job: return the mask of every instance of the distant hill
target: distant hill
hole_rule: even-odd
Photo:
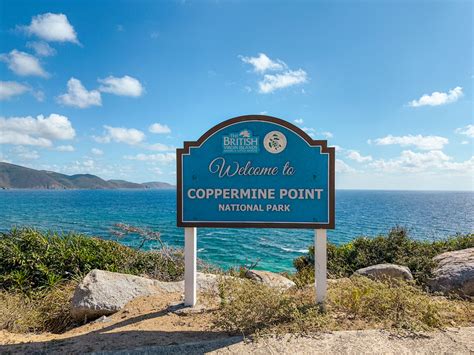
[[[174,189],[175,187],[175,186],[168,183],[162,182],[148,182],[140,184],[146,187],[146,188],[153,189]]]
[[[50,171],[32,169],[8,163],[0,162],[0,189],[7,189],[11,188],[18,189],[122,189],[174,189],[176,186],[163,182],[150,182],[142,184],[130,182],[123,180],[105,180],[97,176],[90,174],[83,174],[67,175]]]

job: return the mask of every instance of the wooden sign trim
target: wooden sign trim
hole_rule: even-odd
[[[327,140],[313,140],[308,134],[298,127],[284,120],[270,116],[258,115],[245,115],[226,120],[214,126],[205,133],[196,141],[188,141],[184,142],[184,147],[176,149],[177,169],[177,227],[201,227],[234,228],[282,228],[331,229],[335,229],[335,148],[327,146]],[[183,190],[182,167],[182,155],[190,153],[191,147],[199,147],[211,136],[225,127],[238,123],[247,121],[257,121],[274,123],[282,126],[292,131],[307,142],[309,146],[316,147],[321,147],[321,152],[329,155],[329,223],[277,223],[273,222],[259,223],[237,222],[183,222],[182,217],[182,198]]]

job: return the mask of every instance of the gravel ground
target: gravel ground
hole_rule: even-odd
[[[374,330],[350,331],[340,331],[318,335],[313,337],[297,337],[291,336],[262,338],[255,342],[244,342],[241,337],[232,337],[211,341],[190,343],[182,345],[147,347],[118,352],[105,351],[93,353],[97,355],[120,354],[201,354],[205,353],[214,354],[309,354],[422,354],[474,354],[474,327],[469,327],[429,333],[412,337],[397,336],[384,331]]]

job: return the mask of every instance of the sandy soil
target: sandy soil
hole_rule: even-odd
[[[211,315],[212,309],[207,301],[206,312],[194,312],[189,314],[181,305],[182,299],[180,294],[168,294],[136,298],[126,305],[124,309],[109,317],[103,321],[99,320],[74,329],[62,334],[43,333],[39,334],[15,334],[0,330],[0,353],[11,352],[54,352],[81,353],[102,350],[110,350],[129,349],[141,346],[152,345],[165,345],[180,344],[188,342],[204,341],[219,338],[227,338],[228,335],[211,329]]]
[[[430,333],[425,336],[414,338],[400,338],[386,332],[375,330],[334,332],[311,337],[288,337],[279,338],[271,337],[248,343],[243,341],[242,337],[230,336],[226,333],[217,331],[211,327],[213,301],[208,299],[203,301],[204,308],[191,311],[180,306],[181,298],[180,293],[138,298],[129,303],[123,310],[103,320],[76,328],[63,334],[14,334],[0,330],[0,353],[55,353],[81,354],[86,353],[106,354],[110,353],[135,354],[176,353],[256,353],[260,354],[279,353],[319,353],[324,354],[359,353],[441,353],[474,354],[474,327],[470,328],[453,329],[443,332]]]

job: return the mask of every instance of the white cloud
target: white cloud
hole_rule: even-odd
[[[418,153],[408,150],[402,152],[400,156],[394,159],[386,160],[380,159],[369,164],[369,165],[382,172],[396,172],[394,173],[407,172],[412,173],[425,172],[432,173],[436,170],[453,172],[466,175],[470,175],[474,174],[474,156],[467,160],[462,162],[454,162],[453,158],[438,150]]]
[[[160,134],[164,134],[171,133],[171,130],[167,125],[163,125],[159,123],[155,123],[151,125],[150,124],[149,131],[152,133]]]
[[[61,95],[57,98],[59,102],[65,105],[80,108],[86,108],[92,106],[101,106],[102,102],[100,92],[96,90],[87,91],[80,81],[74,78],[70,78],[67,84],[68,89],[67,93]]]
[[[52,114],[47,117],[40,115],[35,118],[30,116],[24,117],[16,117],[6,118],[0,117],[0,144],[31,145],[45,147],[52,147],[52,140],[68,140],[74,138],[75,131],[67,117],[56,114]]]
[[[314,128],[306,127],[302,127],[301,129],[308,134],[311,138],[315,139],[316,135],[316,130]]]
[[[66,15],[62,14],[45,13],[45,14],[38,15],[33,17],[30,25],[19,27],[22,29],[29,35],[34,35],[46,41],[53,42],[53,41],[60,42],[70,42],[79,44],[76,33],[72,25],[70,24]]]
[[[34,50],[37,56],[46,57],[52,56],[56,55],[56,50],[50,46],[47,42],[39,41],[35,41],[33,42],[28,42],[26,43],[26,47]]]
[[[471,138],[474,138],[474,125],[472,124],[468,124],[468,125],[464,127],[458,128],[454,131],[457,133],[460,134],[467,136]]]
[[[309,127],[301,127],[301,129],[309,135],[312,139],[316,139],[316,138],[318,135],[323,136],[323,137],[328,139],[333,137],[333,134],[330,132],[324,131],[326,132],[317,133],[317,131],[315,128]],[[303,121],[304,120],[299,121],[302,123]]]
[[[125,143],[131,145],[135,145],[141,142],[145,139],[145,134],[141,131],[133,128],[113,127],[105,125],[106,133],[104,136],[95,138],[97,142],[104,143],[109,143],[112,141],[119,143]]]
[[[32,94],[38,102],[43,102],[45,98],[45,95],[43,91],[39,90],[37,91],[32,91]]]
[[[35,150],[31,150],[25,147],[21,146],[15,146],[11,151],[17,158],[27,160],[34,160],[39,158],[40,157],[37,151]]]
[[[372,161],[373,160],[372,156],[368,155],[369,156],[363,156],[357,151],[353,150],[349,150],[347,153],[347,157],[352,160],[356,161],[360,163]]]
[[[427,106],[425,105],[433,106],[437,106],[452,103],[456,101],[463,96],[463,91],[462,87],[455,87],[454,89],[450,89],[448,93],[440,92],[434,92],[430,95],[426,94],[421,97],[420,99],[409,102],[409,106],[414,107]]]
[[[474,173],[474,156],[471,156],[471,158],[465,161],[461,162],[455,162],[449,161],[444,163],[443,169],[451,171],[453,171],[461,173],[472,176]]]
[[[95,161],[91,159],[87,159],[82,162],[82,165],[87,168],[93,168],[95,165]]]
[[[0,60],[7,63],[9,69],[18,75],[23,76],[37,76],[46,78],[50,75],[43,69],[38,59],[35,57],[27,53],[19,51],[15,49],[9,53],[0,55]]]
[[[29,87],[23,84],[17,82],[11,81],[0,81],[0,101],[4,100],[8,100],[14,96],[22,95],[24,93],[29,91],[30,89]]]
[[[283,73],[273,74],[265,74],[263,79],[258,83],[259,87],[259,92],[265,94],[270,93],[276,90],[281,89],[295,85],[301,84],[307,82],[307,73],[301,69],[295,70],[297,71],[289,70]]]
[[[157,168],[159,167],[155,167],[148,170],[156,174],[157,175],[162,175],[164,174],[162,170],[163,169]]]
[[[242,61],[253,66],[255,72],[262,73],[269,71],[278,71],[286,69],[287,65],[283,61],[276,59],[275,61],[270,59],[267,55],[263,53],[259,53],[258,57],[251,57],[239,56]]]
[[[32,145],[36,146],[47,147],[52,146],[51,140],[41,137],[36,137],[18,132],[14,131],[0,131],[0,144],[28,145]],[[0,123],[1,126],[1,120]]]
[[[461,143],[462,145],[466,145],[469,144],[469,141],[462,141]]]
[[[343,161],[339,159],[336,159],[335,165],[335,169],[337,173],[351,173],[357,171],[351,167]]]
[[[406,136],[395,136],[389,135],[382,138],[375,139],[374,142],[377,145],[399,145],[403,147],[408,146],[414,146],[420,149],[425,150],[438,150],[442,149],[445,145],[449,143],[448,139],[443,137],[437,136],[408,135]],[[371,145],[371,139],[367,142]]]
[[[170,151],[174,151],[176,148],[172,146],[170,146],[160,143],[157,143],[147,146],[147,149],[155,151],[159,151],[163,152]]]
[[[381,159],[370,163],[370,166],[382,172],[414,172],[429,171],[434,168],[441,169],[448,169],[449,166],[454,167],[450,161],[452,158],[439,150],[435,150],[417,153],[410,150],[407,150],[402,152],[400,156],[394,159],[387,160]]]
[[[152,161],[162,163],[172,163],[174,162],[176,158],[176,154],[174,153],[167,153],[147,154],[143,154],[142,153],[132,156],[128,155],[124,156],[124,159],[130,160],[147,161]]]
[[[104,84],[99,87],[99,90],[102,92],[109,93],[117,95],[124,96],[139,97],[144,93],[144,89],[140,81],[132,77],[126,75],[120,78],[112,76],[110,76],[104,79],[98,79],[99,83]]]
[[[264,75],[263,77],[258,83],[260,93],[267,94],[277,90],[307,82],[308,79],[307,74],[303,69],[293,70],[289,69],[285,62],[279,59],[273,60],[263,53],[259,53],[258,57],[249,57],[239,56],[243,62],[252,65],[256,73]],[[269,71],[279,72],[274,74],[265,74]]]
[[[100,149],[96,148],[92,148],[91,151],[92,154],[97,155],[103,155],[103,151]]]
[[[7,158],[9,157],[5,156],[1,151],[0,154],[0,162],[2,162],[11,163],[11,161]]]
[[[77,173],[94,173],[103,172],[103,169],[99,169],[96,165],[96,163],[93,159],[87,158],[86,158],[81,161],[75,160],[71,165],[63,167],[61,170],[65,172],[74,174]]]
[[[61,145],[56,147],[56,150],[62,152],[71,152],[75,151],[74,147],[71,145]]]
[[[301,119],[296,119],[293,121],[297,124],[303,124],[304,122],[304,120],[300,118]]]
[[[121,161],[120,164],[104,164],[104,162],[99,162],[90,157],[85,156],[80,160],[70,162],[66,165],[42,165],[41,168],[47,170],[51,170],[56,171],[67,174],[88,173],[94,174],[107,179],[114,178],[121,176],[126,177],[126,175],[132,171],[131,167],[123,164]]]
[[[28,85],[13,81],[0,81],[0,101],[8,100],[13,97],[24,94],[25,92],[29,92],[38,102],[43,102],[45,97],[44,92],[39,90],[35,91]]]

